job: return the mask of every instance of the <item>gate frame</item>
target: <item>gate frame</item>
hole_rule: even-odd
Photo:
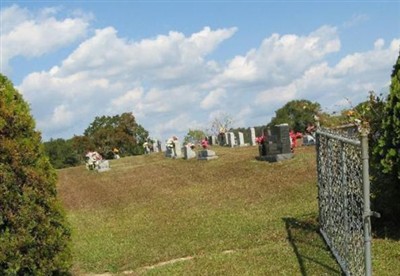
[[[363,202],[363,215],[362,219],[363,223],[364,241],[364,253],[365,271],[365,275],[370,276],[372,275],[371,246],[372,237],[371,232],[371,216],[375,216],[379,217],[379,214],[371,211],[370,206],[370,192],[369,169],[368,135],[368,130],[364,128],[360,132],[360,139],[358,140],[349,139],[349,138],[323,131],[320,127],[316,132],[317,162],[318,168],[321,164],[318,162],[320,139],[320,135],[326,136],[329,139],[334,139],[338,140],[342,143],[347,143],[361,147],[362,176]],[[336,259],[342,270],[347,275],[351,275],[347,268],[347,263],[343,261],[340,255],[334,247],[329,238],[321,227],[319,230],[329,248]],[[318,198],[319,214],[321,211],[320,200],[318,191]],[[318,190],[320,189],[319,176],[318,174]],[[343,152],[342,156],[345,157]]]

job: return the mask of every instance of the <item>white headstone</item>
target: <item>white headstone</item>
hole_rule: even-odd
[[[175,149],[175,158],[181,158],[183,157],[181,148],[181,144],[180,144],[179,140],[175,140],[174,144],[175,143],[174,151]]]
[[[225,144],[223,145],[229,145],[229,133],[225,132],[224,134],[225,138]]]
[[[230,147],[234,147],[235,145],[235,136],[233,132],[229,132],[228,135],[229,140],[228,141]]]
[[[158,144],[158,140],[156,139],[154,140],[153,141],[153,145],[152,143],[153,148],[153,152],[155,152],[155,153],[159,152]]]
[[[97,170],[98,172],[102,172],[110,170],[110,168],[109,161],[107,160],[102,160],[98,165]]]
[[[182,147],[182,148],[184,159],[191,159],[196,157],[196,152],[192,150],[192,148],[191,147],[186,145],[187,146]]]
[[[253,126],[251,129],[250,127],[251,137],[251,145],[254,146],[256,145],[256,140],[255,129]]]
[[[244,146],[245,145],[244,140],[244,136],[242,132],[238,132],[239,142],[239,146]]]

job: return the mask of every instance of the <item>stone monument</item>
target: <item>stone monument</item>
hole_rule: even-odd
[[[290,139],[289,132],[289,128],[288,124],[280,124],[272,127],[271,131],[263,145],[264,151],[260,151],[260,155],[258,159],[261,160],[265,160],[271,162],[275,162],[293,158],[293,154],[291,151]]]

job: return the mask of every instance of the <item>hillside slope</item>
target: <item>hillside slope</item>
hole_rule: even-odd
[[[339,268],[317,232],[317,201],[315,149],[311,147],[298,148],[294,159],[279,163],[269,163],[254,160],[257,153],[256,147],[230,148],[214,147],[219,159],[208,161],[167,159],[161,153],[143,156],[130,157],[111,161],[111,170],[104,173],[89,172],[83,167],[59,170],[59,193],[74,229],[74,273],[78,275],[89,273],[102,273],[106,272],[131,274],[194,275],[270,275],[283,274],[292,275],[307,274],[312,275],[335,274],[340,275]]]

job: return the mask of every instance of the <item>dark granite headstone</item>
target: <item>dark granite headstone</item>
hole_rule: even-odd
[[[259,159],[268,161],[273,162],[280,161],[292,158],[293,154],[291,151],[289,131],[289,126],[286,124],[280,124],[282,125],[277,125],[273,127],[268,133],[267,139],[262,146],[265,148],[265,153],[264,151],[260,151]]]

